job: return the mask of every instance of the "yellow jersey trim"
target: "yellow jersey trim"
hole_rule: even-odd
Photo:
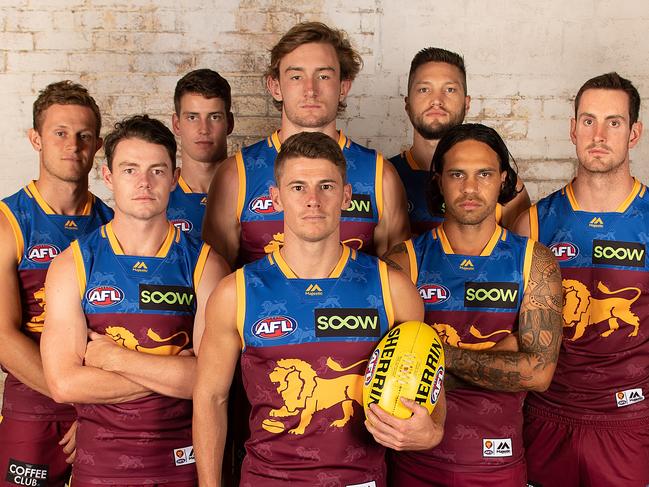
[[[493,234],[489,241],[480,254],[480,256],[489,256],[492,252],[501,237],[503,241],[506,240],[507,233],[503,228],[498,225],[497,224]]]
[[[246,296],[245,279],[243,268],[239,268],[235,272],[237,309],[236,307],[236,325],[240,337],[242,350],[245,349],[244,327],[245,321]]]
[[[0,211],[4,214],[8,221],[13,232],[16,245],[16,249],[17,263],[20,264],[24,251],[24,239],[21,231],[20,226],[15,216],[11,210],[6,203],[0,201]]]
[[[79,285],[80,296],[81,300],[83,300],[87,284],[86,279],[85,270],[85,266],[78,241],[74,240],[70,245],[72,251],[75,267],[78,285]]]
[[[533,253],[535,242],[534,240],[528,239],[526,246],[524,261],[523,276],[523,290],[526,291],[530,278]]]
[[[184,193],[190,194],[194,192],[191,189],[187,184],[183,178],[181,174],[178,179],[178,185]]]
[[[377,152],[376,161],[375,185],[378,219],[380,223],[383,213],[383,172],[384,160],[382,154]]]
[[[342,130],[340,130],[339,133],[338,144],[342,151],[345,147],[349,147],[351,140],[348,139],[344,134]]]
[[[193,281],[194,289],[197,290],[202,277],[206,262],[211,248],[209,244],[203,243],[197,261],[194,271],[193,276]]]
[[[403,155],[408,164],[412,170],[417,171],[421,170],[417,164],[411,152],[412,148],[403,152]]]
[[[503,205],[502,205],[499,203],[497,203],[495,210],[495,215],[496,223],[500,224],[501,220],[502,222],[503,210]]]
[[[444,252],[448,255],[453,255],[454,252],[446,235],[443,229],[443,224],[434,229],[441,243]]]
[[[278,153],[281,149],[281,142],[279,138],[279,134],[277,130],[271,134],[271,135],[269,139],[272,145]]]
[[[267,255],[271,263],[275,262],[286,278],[291,279],[298,279],[298,277],[282,257],[279,249],[270,254]],[[355,253],[353,256],[350,248],[345,245],[342,245],[342,250],[341,255],[337,263],[327,278],[338,278],[342,273],[351,255],[354,260],[355,258]]]
[[[297,275],[292,271],[281,255],[279,249],[277,249],[272,253],[272,257],[275,262],[278,266],[280,270],[285,276],[286,278],[291,279],[298,279]]]
[[[342,252],[340,258],[338,262],[328,277],[331,278],[339,278],[343,271],[351,255],[351,250],[349,246],[342,245]],[[357,258],[354,254],[353,259]]]
[[[35,181],[31,181],[26,188],[26,192],[35,199],[37,203],[41,208],[47,215],[53,215],[57,214],[48,204],[42,196],[36,186]],[[88,191],[87,200],[85,205],[80,214],[74,215],[75,216],[87,216],[90,214],[94,201],[94,195]]]
[[[244,204],[245,200],[246,190],[246,176],[244,163],[242,153],[240,150],[235,156],[238,178],[238,183],[237,204],[236,211],[237,219],[240,223]]]
[[[388,321],[388,327],[392,328],[394,324],[394,311],[390,289],[388,272],[388,268],[386,263],[379,260],[378,262],[381,285],[386,314]]]
[[[566,195],[573,210],[574,211],[580,211],[580,208],[576,200],[572,186],[572,182],[570,182],[566,187]]]
[[[112,228],[112,221],[105,225],[105,231],[107,238],[108,236],[109,243],[113,251],[117,255],[125,255],[123,250]]]
[[[539,237],[539,231],[538,210],[537,205],[532,205],[529,210],[530,238],[534,240],[538,241]]]
[[[418,275],[418,268],[414,246],[412,239],[410,239],[404,242],[408,256],[410,271],[410,278],[414,285],[416,286]]]
[[[180,236],[180,230],[173,225],[169,224],[167,235],[162,245],[154,257],[162,258],[166,257],[172,244],[175,239],[178,243]]]
[[[634,185],[631,192],[627,197],[620,205],[615,211],[621,213],[626,211],[636,197],[640,192],[642,190],[643,186],[638,180],[634,178]]]

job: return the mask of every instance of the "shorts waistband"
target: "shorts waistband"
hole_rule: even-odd
[[[630,428],[645,427],[649,426],[649,413],[646,411],[635,413],[615,415],[591,414],[578,415],[567,413],[560,414],[551,410],[529,405],[525,405],[525,412],[526,415],[542,418],[551,421],[562,424],[592,426],[603,429]]]

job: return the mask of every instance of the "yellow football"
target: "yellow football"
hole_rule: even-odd
[[[399,397],[412,399],[432,413],[439,398],[444,378],[444,355],[442,341],[434,329],[425,323],[417,321],[410,321],[401,324],[389,331],[379,343],[369,359],[364,379],[363,396],[364,407],[366,411],[370,404],[376,403],[387,412],[399,418],[408,418],[413,413],[400,402]]]

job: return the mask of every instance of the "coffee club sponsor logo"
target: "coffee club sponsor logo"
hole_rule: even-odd
[[[8,466],[5,481],[12,484],[28,487],[46,487],[48,484],[48,465],[32,464],[19,461],[12,458],[9,458]]]
[[[249,209],[253,212],[259,214],[268,214],[277,213],[273,205],[272,199],[267,195],[263,195],[255,198],[249,203]]]
[[[274,316],[262,318],[252,325],[252,332],[254,336],[263,339],[280,339],[292,334],[297,330],[298,324],[296,320],[287,316]]]
[[[377,309],[371,308],[315,308],[316,336],[321,337],[380,337],[381,333],[378,313]]]
[[[557,261],[561,262],[568,261],[573,259],[579,255],[579,248],[575,245],[569,242],[559,242],[551,245],[550,249],[553,253]]]
[[[421,297],[426,304],[441,304],[449,299],[451,294],[448,288],[442,285],[438,284],[423,284],[418,289]]]
[[[56,257],[60,253],[60,249],[56,246],[51,244],[37,244],[30,247],[27,252],[27,259],[32,262],[39,263],[48,263]]]
[[[466,282],[465,286],[464,303],[465,307],[500,308],[517,308],[517,300],[519,292],[519,284],[508,282]]]
[[[112,286],[96,286],[86,292],[86,299],[92,306],[104,307],[113,306],[123,301],[124,297],[124,293],[120,288]]]
[[[592,264],[602,264],[637,267],[645,267],[646,248],[644,244],[634,242],[593,240],[592,259]]]

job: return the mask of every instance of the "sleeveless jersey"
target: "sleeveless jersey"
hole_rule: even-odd
[[[200,279],[210,247],[188,236],[170,224],[167,238],[155,257],[124,255],[110,223],[72,244],[83,308],[90,330],[109,336],[123,347],[140,352],[161,355],[177,355],[181,350],[192,348],[193,325],[196,308],[195,290]],[[192,401],[152,393],[148,397],[117,404],[76,404],[78,416],[77,449],[74,471],[75,479],[82,483],[138,484],[192,481],[196,479],[191,433]]]
[[[207,200],[207,193],[194,193],[180,175],[176,189],[171,192],[167,210],[167,216],[170,222],[182,231],[187,233],[200,240],[201,238],[202,223]]]
[[[392,157],[390,161],[394,166],[398,173],[405,188],[408,205],[409,218],[412,232],[418,235],[426,232],[436,227],[441,224],[443,220],[443,216],[439,215],[434,216],[430,214],[428,207],[426,192],[426,188],[429,177],[429,171],[421,170],[417,165],[413,158],[410,149]]]
[[[251,436],[246,445],[247,454],[244,460],[241,485],[274,486],[284,482],[293,486],[334,485],[338,486],[357,485],[382,487],[386,486],[384,448],[375,442],[364,426],[362,403],[363,373],[373,349],[392,324],[393,316],[386,265],[375,258],[343,246],[341,259],[329,277],[324,279],[298,279],[277,251],[236,271],[238,304],[237,321],[244,346],[241,363],[244,387],[251,405],[250,426]]]
[[[533,241],[513,234],[498,226],[480,256],[459,255],[454,253],[441,226],[406,243],[411,264],[411,276],[418,288],[425,305],[425,321],[433,327],[448,345],[470,350],[486,350],[518,330],[518,315],[529,276],[532,257]],[[435,469],[473,471],[484,471],[513,464],[522,460],[524,455],[522,431],[523,421],[522,409],[525,393],[498,392],[472,386],[447,391],[447,413],[444,438],[436,448],[425,452],[406,452],[395,454],[397,466],[401,455],[405,455],[407,464],[421,465],[422,470],[430,472]]]
[[[237,211],[241,225],[240,261],[244,264],[255,260],[281,247],[283,243],[283,213],[274,211],[268,188],[274,184],[274,162],[281,146],[277,131],[268,138],[243,149],[236,154],[239,184]],[[347,163],[347,180],[352,186],[353,195],[349,209],[342,212],[340,231],[343,244],[372,254],[374,229],[381,218],[383,206],[382,199],[382,183],[383,157],[375,151],[356,144],[340,132],[338,141]]]
[[[563,318],[564,323],[562,347],[552,383],[546,392],[529,394],[528,401],[531,406],[550,408],[555,412],[572,416],[595,418],[599,415],[614,416],[619,418],[649,415],[649,401],[644,400],[649,391],[649,259],[645,258],[649,238],[649,199],[646,186],[636,180],[632,192],[615,212],[588,212],[580,209],[570,184],[538,202],[530,211],[531,234],[552,250],[561,267],[564,297]]]
[[[21,190],[0,202],[0,209],[10,223],[14,234],[17,251],[17,268],[22,310],[22,321],[21,332],[39,344],[45,318],[45,301],[44,284],[47,270],[53,258],[68,247],[71,242],[81,236],[94,230],[111,219],[113,214],[112,210],[99,199],[90,193],[88,203],[79,216],[57,215],[41,196],[33,181]],[[23,384],[9,372],[5,382],[2,414],[7,417],[22,420],[73,420],[76,415],[73,406],[58,403]]]

